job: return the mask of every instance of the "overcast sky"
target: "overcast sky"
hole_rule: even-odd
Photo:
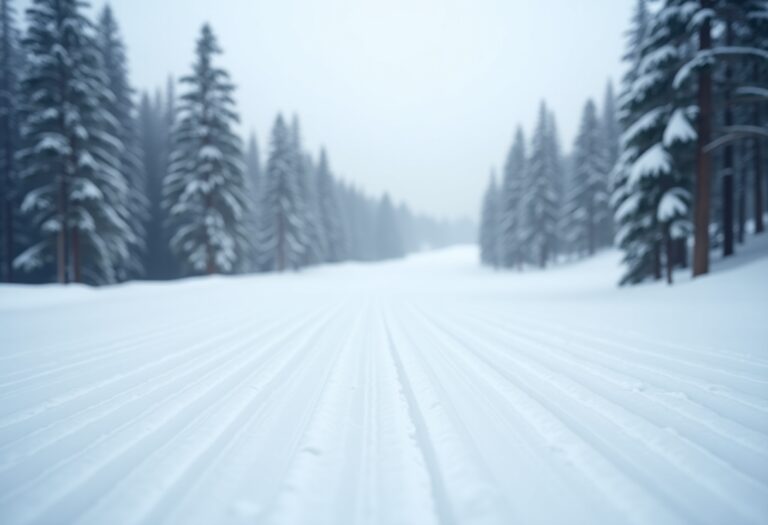
[[[387,191],[419,210],[447,216],[476,215],[490,168],[501,164],[517,122],[530,134],[540,100],[545,99],[557,114],[561,141],[569,150],[586,97],[601,99],[608,78],[618,79],[621,72],[620,56],[633,0],[110,0],[128,45],[133,83],[140,89],[161,86],[169,74],[182,75],[190,68],[195,40],[204,21],[211,23],[225,52],[222,59],[238,87],[237,97],[245,131],[255,130],[264,153],[276,112],[299,113],[306,144],[313,150],[326,145],[334,172],[372,192]],[[94,0],[94,8],[103,5],[103,0]]]

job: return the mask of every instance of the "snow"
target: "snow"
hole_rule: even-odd
[[[632,164],[628,181],[629,185],[633,186],[646,177],[656,176],[661,174],[668,173],[671,169],[671,158],[669,154],[661,143],[657,143],[640,155],[636,161]]]
[[[684,143],[697,139],[697,133],[690,124],[685,114],[685,110],[681,109],[675,110],[666,126],[663,136],[663,144],[668,147],[678,142]]]
[[[95,289],[79,286],[0,286],[0,522],[9,525],[28,523],[136,524],[463,523],[482,524],[535,523],[766,523],[768,516],[768,293],[768,237],[762,236],[726,262],[716,262],[713,275],[694,281],[679,273],[675,287],[658,284],[618,289],[620,253],[613,251],[544,271],[496,272],[479,267],[475,247],[459,247],[378,264],[345,264],[280,275],[196,278],[174,283],[136,283]]]
[[[664,193],[660,200],[657,209],[657,219],[661,222],[666,222],[677,217],[683,217],[688,209],[686,202],[690,200],[690,196],[687,190],[680,188],[673,188]]]

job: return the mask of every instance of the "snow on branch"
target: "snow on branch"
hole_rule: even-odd
[[[661,175],[670,172],[672,167],[671,158],[669,154],[662,143],[657,143],[641,154],[632,166],[630,173],[628,183],[633,186],[645,177]]]
[[[748,56],[761,59],[768,61],[768,50],[753,47],[737,46],[724,46],[716,48],[699,51],[690,61],[683,65],[675,76],[673,83],[674,88],[679,88],[687,79],[693,70],[714,64],[716,57]]]
[[[677,142],[685,143],[697,139],[697,133],[691,125],[685,115],[685,110],[681,109],[675,110],[666,127],[663,136],[663,144],[668,147]]]

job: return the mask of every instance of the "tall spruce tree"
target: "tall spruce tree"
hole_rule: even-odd
[[[25,195],[21,206],[39,239],[17,257],[15,263],[18,267],[27,270],[44,267],[55,261],[58,282],[83,281],[95,283],[114,282],[117,278],[115,270],[130,254],[130,248],[136,241],[126,218],[130,213],[127,203],[129,187],[120,166],[121,141],[116,134],[116,120],[107,107],[111,96],[103,70],[92,25],[83,13],[88,4],[79,0],[36,0],[28,10],[28,32],[24,42],[30,61],[23,80],[24,108],[22,147],[18,157],[22,166],[21,179]]]
[[[20,223],[18,215],[18,166],[15,159],[19,146],[20,139],[19,135],[21,95],[20,82],[23,57],[20,47],[20,35],[16,26],[15,13],[11,0],[0,0],[0,138],[0,193],[0,282],[10,282],[14,281],[13,261],[19,245],[19,237]]]
[[[114,133],[122,145],[119,158],[119,169],[128,184],[127,209],[128,214],[125,220],[130,226],[132,230],[130,252],[122,254],[123,258],[117,262],[116,272],[120,280],[143,275],[143,262],[140,254],[145,248],[145,222],[147,218],[147,202],[145,194],[145,182],[138,145],[136,110],[133,98],[134,92],[129,81],[126,51],[119,29],[111,8],[108,4],[102,11],[97,28],[97,43],[111,96],[106,99],[105,108],[114,118]]]
[[[229,273],[241,269],[248,251],[248,239],[246,227],[248,208],[241,141],[232,128],[239,121],[233,97],[234,87],[227,72],[215,64],[214,60],[221,52],[210,26],[205,24],[198,40],[192,74],[181,79],[187,89],[180,99],[178,123],[174,131],[170,170],[164,184],[164,201],[172,234],[171,247],[188,273]]]
[[[553,128],[553,120],[544,103],[542,102],[536,127],[532,140],[530,161],[528,166],[524,205],[523,238],[531,251],[531,256],[534,263],[544,268],[554,255],[557,248],[557,228],[559,220],[561,184],[555,132]]]
[[[687,173],[692,172],[693,150],[691,143],[697,137],[690,121],[696,113],[692,91],[675,87],[675,74],[685,62],[690,49],[684,28],[688,23],[686,9],[681,5],[669,5],[650,19],[640,51],[636,73],[627,87],[622,99],[623,124],[625,129],[622,138],[624,153],[617,169],[617,181],[613,197],[618,225],[617,242],[624,251],[627,269],[622,282],[635,283],[650,277],[661,278],[664,265],[668,279],[671,283],[673,266],[682,258],[674,249],[685,245],[675,240],[684,240],[689,229],[691,181]]]
[[[610,213],[608,190],[608,180],[609,152],[606,148],[595,104],[591,99],[585,105],[579,130],[573,149],[572,183],[568,206],[568,228],[571,233],[570,245],[578,253],[592,255],[599,247],[604,246],[609,242],[607,236]]]
[[[521,267],[526,257],[522,233],[523,211],[522,207],[526,180],[526,153],[525,140],[522,128],[518,126],[513,143],[508,153],[504,167],[504,175],[501,189],[499,217],[500,223],[501,265],[508,268],[515,267]]]
[[[325,149],[321,149],[317,171],[317,191],[319,207],[319,219],[326,241],[326,262],[337,262],[346,258],[345,237],[342,225],[342,219],[336,192],[336,184],[331,173],[327,156]]]
[[[278,114],[272,132],[270,150],[261,198],[261,214],[259,222],[259,267],[265,271],[284,271],[290,269],[296,270],[302,267],[305,259],[306,244],[304,236],[305,228],[302,210],[302,190],[296,172],[294,141],[291,133],[282,116]]]

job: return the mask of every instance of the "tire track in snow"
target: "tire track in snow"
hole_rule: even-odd
[[[104,477],[111,480],[119,479],[120,472],[130,467],[129,461],[141,457],[146,449],[151,449],[183,432],[185,424],[198,408],[208,406],[224,388],[240,380],[259,364],[257,357],[276,357],[256,353],[243,362],[226,363],[224,371],[213,370],[198,383],[202,388],[196,391],[197,383],[188,384],[155,407],[149,407],[149,414],[142,414],[103,435],[82,451],[62,459],[38,475],[28,478],[26,482],[0,495],[0,507],[14,523],[31,523],[43,517],[46,512],[55,512],[59,515],[72,515],[85,506],[92,497],[86,489],[96,490],[105,489]],[[289,328],[284,338],[272,343],[273,346],[300,335],[307,327],[300,325]],[[40,486],[46,486],[47,505],[39,500]],[[236,344],[240,348],[247,349],[250,340]],[[13,513],[9,507],[9,502],[13,502]],[[72,494],[77,489],[79,498]],[[119,433],[130,435],[127,439]]]
[[[312,346],[329,338],[329,332],[335,337],[339,337],[339,323],[334,319],[337,309],[318,324],[306,326],[300,336],[292,339],[293,343],[284,341],[272,347],[273,353],[280,355],[280,359],[270,361],[257,368],[239,384],[199,414],[185,427],[184,434],[164,443],[138,464],[77,522],[100,524],[108,516],[111,523],[161,523],[172,512],[175,506],[191,488],[194,479],[207,469],[237,438],[240,431],[262,416],[266,401],[273,395],[275,389],[318,363],[310,358]],[[151,492],[145,490],[139,493],[133,487],[153,486]],[[124,511],[116,515],[114,508],[120,508]]]
[[[520,330],[478,317],[473,320],[477,328],[489,339],[500,345],[512,346],[543,365],[582,383],[589,383],[591,388],[599,390],[604,397],[619,398],[625,406],[635,413],[659,425],[673,428],[683,436],[725,460],[736,465],[739,469],[764,483],[768,480],[768,436],[736,422],[692,400],[685,394],[667,390],[632,375],[631,366],[618,371],[580,355],[575,356],[571,344],[566,348],[553,342],[552,338],[544,334]],[[460,318],[465,322],[469,319],[464,315]]]
[[[765,487],[745,477],[724,463],[713,461],[704,451],[681,442],[677,435],[657,428],[642,418],[631,414],[613,402],[593,393],[578,383],[527,360],[515,352],[507,355],[514,361],[514,368],[503,368],[475,347],[482,342],[464,329],[454,325],[450,328],[431,318],[431,322],[460,345],[457,354],[470,354],[499,376],[515,384],[573,430],[579,438],[623,468],[622,472],[631,472],[651,492],[658,498],[672,503],[682,515],[697,516],[700,523],[718,523],[725,519],[735,520],[734,512],[739,513],[744,523],[760,523],[765,511],[755,507],[754,501],[768,500]],[[676,486],[675,493],[660,491],[653,474],[664,471],[665,482]],[[594,430],[601,427],[608,432],[609,439]],[[690,493],[695,487],[699,487],[696,495]],[[567,410],[564,405],[574,405]],[[637,456],[644,458],[641,464]],[[710,495],[702,494],[705,489]],[[727,487],[728,493],[721,491]]]
[[[7,440],[7,432],[0,446],[0,475],[19,463],[26,457],[32,456],[34,467],[28,462],[22,465],[25,470],[40,468],[55,458],[68,454],[67,446],[76,449],[80,434],[84,431],[95,432],[109,424],[118,425],[127,417],[142,413],[142,409],[155,403],[165,395],[173,392],[174,385],[182,386],[215,368],[236,358],[244,352],[249,352],[247,347],[234,346],[228,351],[213,353],[208,347],[215,341],[209,340],[194,346],[167,355],[169,363],[152,363],[136,367],[126,377],[139,376],[139,382],[118,390],[115,394],[97,391],[90,396],[100,400],[94,404],[89,404],[73,413],[56,414],[57,420],[45,413],[40,417],[45,423],[32,432],[13,440]],[[285,320],[275,322],[253,335],[253,339],[274,333],[284,326]],[[238,328],[222,339],[216,339],[217,343],[235,341],[248,332]],[[153,370],[159,364],[164,365],[163,369]],[[8,479],[14,479],[11,474],[3,474]],[[196,355],[189,359],[190,352]],[[62,407],[70,410],[71,406]],[[323,312],[312,314],[318,316]]]

